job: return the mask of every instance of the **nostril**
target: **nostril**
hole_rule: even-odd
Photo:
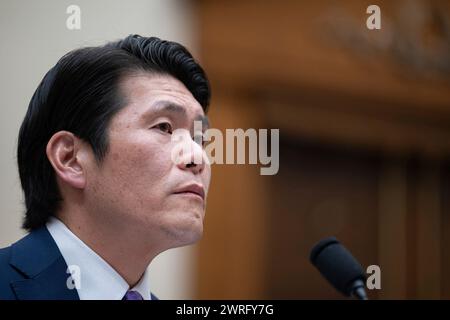
[[[193,162],[192,162],[186,165],[188,166],[185,167],[189,168],[194,167],[197,165]]]

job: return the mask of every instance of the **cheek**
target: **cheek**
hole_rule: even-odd
[[[119,143],[111,146],[107,161],[105,174],[109,174],[110,180],[106,175],[105,178],[111,184],[109,188],[121,189],[121,193],[130,194],[142,199],[159,193],[151,192],[164,189],[164,180],[171,168],[170,155],[162,145],[154,143],[139,143],[139,141],[132,143]]]
[[[147,186],[150,184],[154,184],[159,181],[165,176],[166,176],[170,169],[170,160],[161,148],[148,146],[142,146],[130,151],[122,156],[122,160],[120,165],[126,167],[130,178],[139,181],[144,179]],[[128,174],[125,171],[124,174]]]

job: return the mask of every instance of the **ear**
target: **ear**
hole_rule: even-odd
[[[65,131],[59,131],[52,136],[47,145],[46,152],[48,158],[55,171],[56,175],[63,181],[74,188],[80,189],[84,189],[86,184],[86,172],[84,166],[86,148],[85,144],[71,132]]]

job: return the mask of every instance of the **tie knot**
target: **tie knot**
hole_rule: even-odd
[[[122,300],[144,300],[143,298],[139,292],[130,290],[129,292],[128,290]]]

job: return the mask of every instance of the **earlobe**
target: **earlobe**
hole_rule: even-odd
[[[86,183],[85,174],[82,163],[79,160],[79,156],[81,143],[80,139],[70,132],[66,131],[59,131],[52,136],[47,145],[46,152],[48,159],[55,171],[57,177],[70,186],[79,189],[83,189]]]

